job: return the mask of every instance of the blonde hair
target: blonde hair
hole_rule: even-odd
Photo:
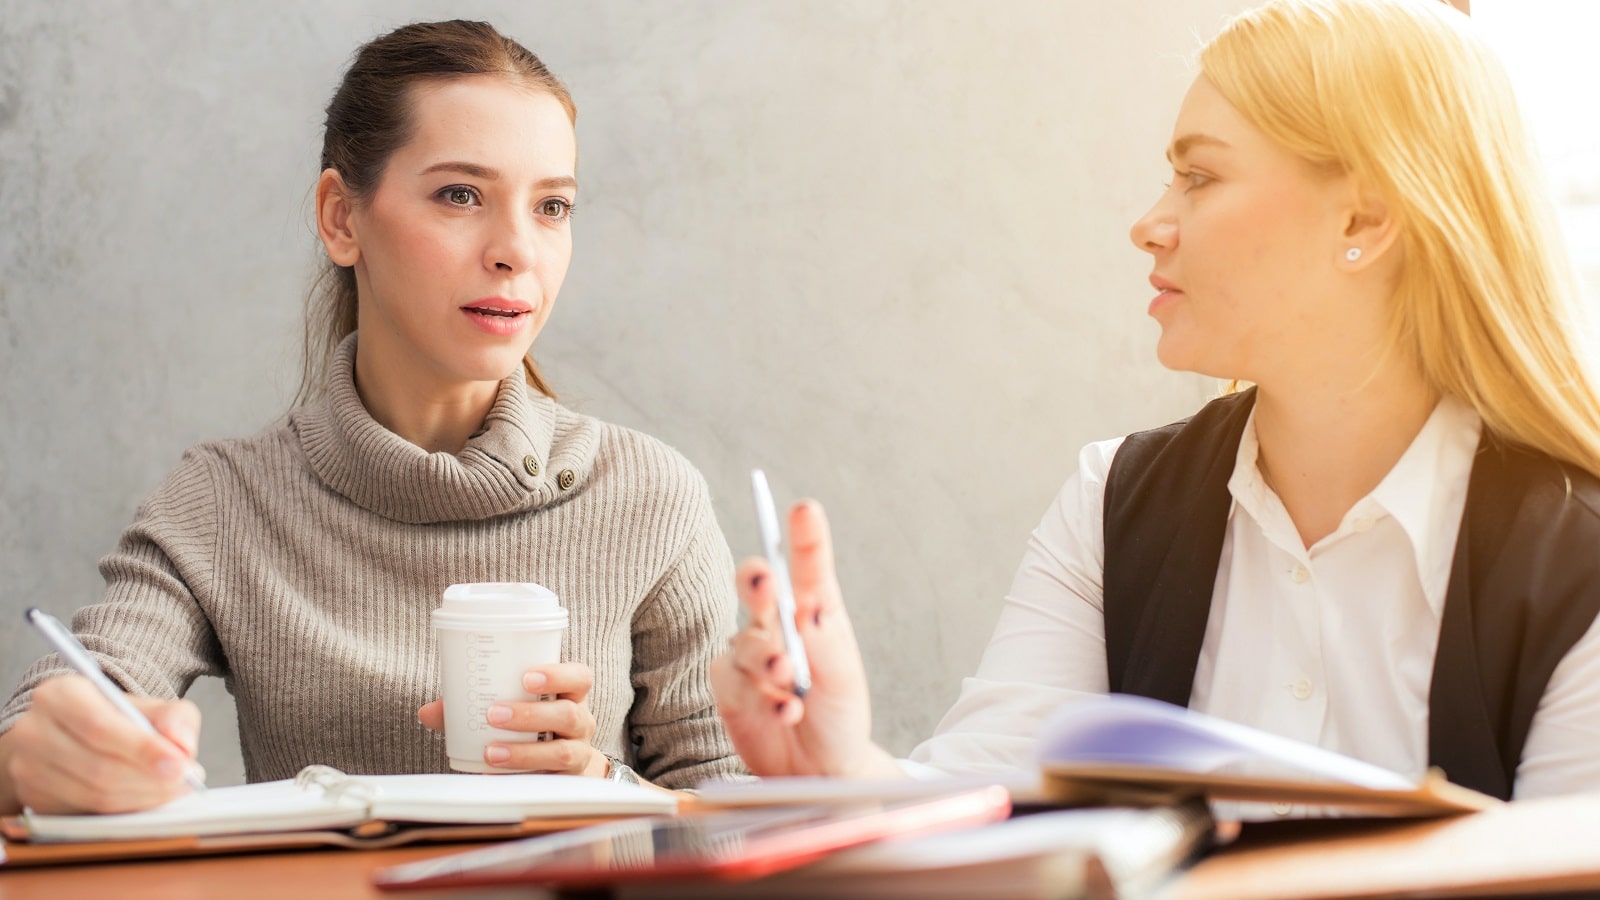
[[[1535,153],[1501,63],[1473,32],[1466,17],[1439,0],[1275,0],[1234,18],[1200,53],[1201,71],[1242,115],[1271,139],[1323,172],[1347,174],[1383,200],[1399,224],[1403,260],[1392,307],[1392,346],[1413,356],[1431,385],[1474,406],[1489,432],[1600,476],[1600,398],[1582,352],[1587,333],[1574,282]]]

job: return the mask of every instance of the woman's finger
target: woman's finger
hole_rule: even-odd
[[[417,716],[420,724],[432,731],[443,732],[445,727],[443,702],[442,699],[433,701],[419,708]]]
[[[175,744],[191,758],[197,756],[202,717],[198,706],[187,700],[166,701],[154,698],[129,696],[130,701],[144,713],[158,732]]]
[[[734,668],[766,691],[788,693],[793,683],[793,671],[782,643],[775,630],[747,627],[734,635],[729,641],[731,662]]]
[[[528,693],[540,695],[554,695],[580,703],[584,701],[592,688],[593,675],[588,666],[582,663],[569,662],[530,668],[523,676],[523,687]]]
[[[771,689],[736,668],[730,652],[715,659],[710,667],[710,679],[719,714],[734,745],[752,771],[759,775],[784,773],[782,767],[769,763],[770,757],[788,758],[787,747],[792,738],[787,729],[798,723],[804,713],[801,701],[786,690]]]
[[[88,680],[79,676],[66,676],[41,683],[35,690],[34,707],[53,725],[81,747],[90,748],[96,757],[114,758],[133,768],[147,770],[151,775],[177,767],[181,771],[188,761],[188,755],[168,739],[143,732],[113,707]]]
[[[776,628],[776,593],[773,589],[771,568],[766,560],[758,557],[750,557],[742,561],[738,566],[735,573],[736,588],[750,625],[766,628]]]
[[[150,767],[138,761],[97,752],[97,748],[84,744],[32,709],[12,727],[15,750],[10,761],[20,802],[41,812],[126,812],[153,806],[175,797],[188,790],[182,779],[183,766],[177,763],[166,770]]]
[[[493,727],[510,731],[533,733],[550,733],[561,739],[575,739],[587,742],[592,738],[596,728],[594,717],[585,704],[565,699],[550,701],[492,703],[487,712],[487,720]]]
[[[31,765],[19,767],[18,798],[23,804],[41,813],[94,813],[105,814],[135,812],[161,805],[187,793],[190,789],[180,776],[171,782],[154,778],[147,772],[114,760],[102,760],[101,764],[82,768],[60,759],[47,757],[30,760]],[[47,788],[42,791],[24,789],[28,785]]]
[[[836,574],[831,533],[822,505],[815,500],[802,500],[791,509],[789,519],[790,568],[796,603],[796,615],[799,620],[813,619],[843,607]]]
[[[499,742],[491,744],[485,750],[485,760],[489,765],[501,768],[547,773],[581,775],[597,752],[587,742],[576,740],[552,740],[533,742]]]

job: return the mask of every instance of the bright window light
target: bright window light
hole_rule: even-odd
[[[1524,114],[1541,151],[1571,258],[1583,293],[1596,319],[1600,319],[1600,111],[1600,76],[1595,75],[1595,39],[1600,36],[1600,0],[1471,0],[1470,14],[1507,67]]]

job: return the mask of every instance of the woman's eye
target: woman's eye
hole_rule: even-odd
[[[463,206],[472,205],[476,200],[476,193],[470,188],[457,186],[448,188],[441,192],[445,200],[452,205]]]
[[[574,205],[562,198],[550,198],[543,201],[540,206],[541,214],[552,219],[561,220],[570,216]]]
[[[1193,171],[1175,173],[1176,175],[1187,183],[1185,190],[1187,191],[1204,186],[1213,180],[1208,175]]]

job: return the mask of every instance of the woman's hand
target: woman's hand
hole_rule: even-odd
[[[162,737],[146,734],[128,720],[84,677],[65,674],[42,682],[33,691],[31,706],[0,739],[0,760],[4,767],[0,799],[0,810],[14,812],[23,805],[41,813],[126,813],[152,808],[190,792],[184,775],[196,755],[201,716],[197,706],[185,700],[168,701],[129,695],[128,700],[147,716]]]
[[[727,731],[747,766],[758,775],[824,775],[866,777],[898,777],[903,773],[888,754],[872,742],[870,701],[863,664],[835,574],[831,538],[822,506],[812,500],[795,505],[789,516],[790,568],[796,604],[796,625],[809,657],[812,685],[804,700],[792,694],[793,671],[784,651],[770,569],[764,559],[746,559],[736,572],[738,592],[749,614],[749,623],[731,640],[731,651],[712,662],[712,685]]]
[[[532,694],[556,695],[554,700],[495,703],[487,711],[487,720],[494,728],[533,734],[549,731],[554,736],[552,740],[519,742],[493,742],[485,749],[486,764],[503,769],[604,777],[610,768],[608,759],[591,745],[598,726],[586,703],[593,681],[592,671],[582,663],[562,663],[529,669],[523,676],[523,689]],[[417,717],[425,727],[442,732],[444,728],[443,702],[436,700],[421,707]]]

